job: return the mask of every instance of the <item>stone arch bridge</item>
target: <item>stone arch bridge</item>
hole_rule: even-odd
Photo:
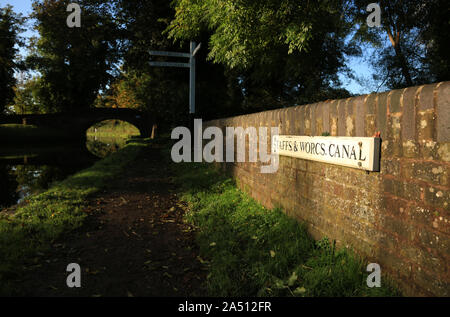
[[[99,122],[107,120],[120,120],[125,121],[135,126],[139,130],[142,137],[150,137],[154,122],[150,116],[138,110],[122,108],[93,108],[85,111],[70,113],[36,114],[14,115],[0,115],[0,124],[28,124],[40,127],[48,127],[58,130],[74,139],[83,140],[85,139],[87,129]]]

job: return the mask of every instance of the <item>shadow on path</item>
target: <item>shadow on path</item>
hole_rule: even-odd
[[[31,296],[158,296],[164,297],[175,296],[205,296],[204,284],[206,271],[198,259],[198,249],[195,243],[193,228],[183,222],[186,205],[178,200],[167,164],[156,145],[146,149],[135,162],[131,163],[127,171],[106,190],[92,198],[85,211],[89,214],[84,225],[76,231],[54,243],[52,251],[39,259],[17,283],[20,295]],[[77,263],[82,267],[81,288],[67,288],[66,279],[70,273],[65,271],[68,263]]]

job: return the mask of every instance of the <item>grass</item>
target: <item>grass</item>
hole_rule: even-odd
[[[189,211],[185,219],[197,227],[201,260],[209,266],[209,273],[207,281],[208,291],[210,296],[383,296],[395,296],[400,295],[382,274],[382,288],[367,288],[366,280],[369,273],[365,271],[364,261],[348,249],[338,249],[326,238],[315,242],[307,233],[306,226],[288,217],[279,209],[270,210],[266,209],[236,187],[234,182],[220,174],[209,165],[185,163],[174,166],[177,182],[181,185],[182,197],[189,205]]]
[[[91,167],[81,171],[61,182],[56,184],[47,191],[29,198],[27,204],[18,208],[14,215],[0,214],[0,295],[11,295],[14,291],[14,280],[26,266],[30,266],[39,261],[38,256],[49,250],[54,240],[81,226],[86,216],[82,209],[88,197],[107,186],[111,179],[118,176],[128,163],[134,159],[145,145],[144,141],[135,141],[130,143],[123,149],[98,162]]]
[[[139,130],[134,126],[128,122],[117,120],[107,120],[99,123],[93,126],[87,130],[87,136],[110,137],[120,137],[139,136],[140,134]],[[95,128],[97,130],[95,133]]]

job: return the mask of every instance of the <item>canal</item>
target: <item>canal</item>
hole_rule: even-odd
[[[107,156],[125,146],[127,138],[122,136],[103,136],[87,135],[86,147],[80,146],[54,145],[34,147],[26,146],[0,146],[0,211],[15,205],[26,201],[29,196],[46,190],[55,182],[60,181],[82,169],[86,168],[94,164],[98,160]]]

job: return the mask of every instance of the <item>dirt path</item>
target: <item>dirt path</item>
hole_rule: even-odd
[[[52,252],[44,257],[24,275],[18,283],[21,295],[34,296],[197,296],[205,295],[203,287],[206,273],[198,258],[198,252],[194,239],[194,233],[191,227],[183,222],[184,206],[178,199],[166,165],[158,149],[154,147],[144,151],[119,179],[115,180],[111,187],[91,200],[86,211],[89,215],[84,226],[55,244]],[[69,263],[78,263],[82,269],[81,288],[67,288],[66,279],[69,274],[65,269]]]

